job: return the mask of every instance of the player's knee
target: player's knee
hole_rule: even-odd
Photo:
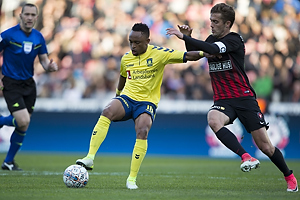
[[[110,107],[105,107],[107,108],[103,108],[105,109],[103,110],[101,115],[105,116],[106,117],[111,120],[113,115],[112,111],[108,108]]]
[[[215,133],[220,129],[220,125],[216,120],[210,119],[208,120],[208,124]]]
[[[136,131],[137,139],[147,139],[148,133],[148,128],[144,127],[142,128],[138,128]]]
[[[20,118],[16,119],[17,123],[17,128],[21,130],[27,130],[28,127],[30,122],[30,118],[24,117],[25,118]]]

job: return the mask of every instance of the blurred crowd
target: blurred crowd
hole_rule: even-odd
[[[60,70],[54,73],[45,73],[40,64],[36,61],[34,77],[37,83],[38,97],[45,98],[57,98],[75,100],[79,100],[83,98],[96,98],[100,99],[106,95],[114,95],[119,76],[120,60],[123,54],[129,51],[128,35],[134,23],[141,22],[146,23],[150,28],[150,44],[181,50],[185,50],[184,42],[173,36],[167,37],[165,29],[169,27],[175,27],[179,24],[189,24],[193,29],[193,37],[204,40],[210,33],[210,8],[217,3],[224,2],[233,6],[236,10],[236,19],[232,30],[241,34],[244,39],[246,48],[245,68],[251,83],[257,93],[258,97],[268,101],[291,102],[300,102],[300,1],[296,0],[182,0],[32,0],[27,2],[36,4],[39,9],[39,18],[35,28],[43,34],[46,40],[50,57],[58,63]],[[166,65],[161,93],[163,99],[212,100],[213,93],[210,82],[207,63],[204,58],[199,61],[182,64]],[[18,23],[21,7],[25,2],[21,0],[1,0],[1,32]]]

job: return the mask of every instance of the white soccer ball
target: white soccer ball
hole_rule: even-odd
[[[68,167],[67,167],[63,175],[63,180],[67,187],[75,188],[79,188],[84,187],[87,185],[89,179],[89,175],[86,169],[83,167],[79,165],[72,165]]]

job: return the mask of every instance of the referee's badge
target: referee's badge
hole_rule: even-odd
[[[24,51],[27,55],[28,54],[31,52],[33,44],[32,42],[24,42]]]

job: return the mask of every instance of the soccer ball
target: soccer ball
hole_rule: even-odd
[[[88,182],[89,178],[89,175],[86,169],[83,167],[79,165],[72,165],[68,167],[67,167],[63,175],[63,180],[67,187],[76,188],[81,188],[86,186]]]

